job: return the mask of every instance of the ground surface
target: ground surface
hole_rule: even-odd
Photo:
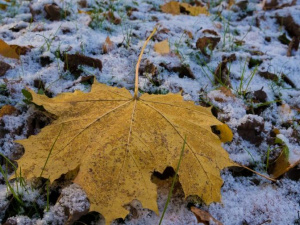
[[[22,147],[13,142],[37,133],[52,121],[33,105],[22,102],[25,97],[21,90],[27,87],[51,98],[62,92],[71,92],[77,89],[88,92],[94,75],[98,81],[112,86],[123,87],[133,91],[135,64],[144,41],[155,26],[159,24],[158,31],[144,53],[140,74],[140,91],[152,93],[182,92],[184,98],[204,106],[213,106],[214,115],[232,129],[234,135],[232,143],[223,144],[233,160],[268,176],[272,174],[272,165],[283,149],[288,149],[289,153],[287,157],[292,166],[300,159],[300,53],[298,49],[300,32],[300,1],[283,0],[273,1],[237,1],[231,6],[225,1],[184,1],[196,5],[204,5],[209,9],[210,15],[191,16],[184,8],[179,16],[162,12],[160,6],[167,1],[105,1],[83,0],[52,1],[48,0],[30,1],[13,1],[7,2],[0,0],[0,37],[5,43],[28,47],[19,60],[7,58],[0,55],[0,108],[8,104],[15,108],[4,115],[0,113],[0,153],[11,160],[19,159],[23,153]],[[197,203],[196,206],[211,213],[214,218],[225,224],[300,224],[299,212],[300,208],[300,167],[296,165],[274,183],[245,170],[223,170],[222,203],[214,203],[208,206]],[[5,186],[4,175],[0,175],[0,219],[7,224],[64,224],[68,220],[71,224],[88,211],[89,204],[84,192],[76,185],[65,182],[60,182],[50,190],[50,210],[45,212],[47,204],[45,185],[39,184],[41,188],[28,186],[21,197],[27,205],[16,209],[17,203]],[[189,200],[185,200],[181,187],[177,185],[162,224],[197,224],[196,217],[188,210]],[[158,224],[159,216],[149,210],[142,208],[138,202],[133,202],[131,212],[125,220],[118,220],[113,224]],[[102,66],[83,64],[74,68],[66,68],[66,54],[76,54],[102,60]],[[159,182],[158,193],[158,203],[160,212],[162,212],[171,183],[171,179]],[[104,220],[99,214],[90,213],[74,224],[103,224]],[[164,55],[154,51],[154,44],[166,39],[169,41],[170,52]],[[7,167],[5,159],[1,156],[0,163],[5,171]],[[204,46],[200,44],[205,36],[208,40]],[[13,167],[9,166],[8,174],[13,171]],[[57,6],[45,5],[55,2]],[[108,36],[112,43],[105,40]],[[78,59],[82,61],[91,59]]]

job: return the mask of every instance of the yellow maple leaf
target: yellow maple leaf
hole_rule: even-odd
[[[19,55],[16,52],[14,48],[13,48],[5,42],[4,41],[0,39],[0,55],[4,56],[5,57],[17,59],[19,59]]]
[[[210,108],[197,106],[191,101],[184,101],[180,94],[155,95],[144,94],[138,97],[138,78],[136,72],[136,83],[134,96],[124,88],[112,87],[96,82],[92,86],[91,92],[85,93],[78,91],[71,93],[64,93],[52,98],[37,94],[32,91],[32,102],[43,107],[58,118],[51,124],[47,126],[37,135],[30,136],[28,139],[17,141],[25,147],[25,155],[17,162],[22,171],[22,175],[28,178],[43,176],[49,178],[51,182],[68,172],[80,168],[74,182],[82,187],[87,194],[91,204],[90,210],[99,212],[106,218],[106,224],[117,218],[124,218],[129,212],[122,207],[135,199],[139,200],[143,206],[158,213],[157,201],[157,192],[155,184],[150,181],[153,171],[163,172],[169,166],[176,168],[179,158],[183,141],[186,135],[186,146],[178,173],[180,182],[186,196],[193,195],[198,195],[208,204],[214,201],[220,201],[221,197],[220,190],[223,183],[219,171],[226,167],[236,165],[229,158],[228,154],[221,146],[221,142],[217,135],[211,132],[211,125],[223,125],[211,113]],[[137,72],[145,46],[144,44],[136,69]],[[150,40],[151,34],[145,44]]]
[[[168,39],[165,40],[154,44],[154,51],[158,53],[164,55],[162,54],[166,54],[170,53],[170,49]]]

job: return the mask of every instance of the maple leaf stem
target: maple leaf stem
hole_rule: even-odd
[[[239,166],[244,168],[262,177],[264,177],[264,178],[269,180],[273,182],[276,182],[277,180],[264,175],[258,172],[253,170],[248,167],[237,163]]]
[[[145,42],[142,48],[141,52],[139,56],[138,61],[136,65],[135,80],[135,88],[134,95],[133,99],[138,99],[138,73],[140,64],[142,57],[142,56],[147,45],[149,41],[157,30],[157,27],[155,27],[150,35]]]

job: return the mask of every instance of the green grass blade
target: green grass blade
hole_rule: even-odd
[[[183,145],[181,151],[179,160],[177,166],[174,177],[173,178],[171,188],[169,192],[167,200],[165,205],[164,208],[162,215],[159,222],[159,225],[161,225],[163,219],[169,203],[172,195],[173,191],[177,176],[181,162],[183,155],[183,154],[185,147],[186,141],[186,137],[185,137]]]

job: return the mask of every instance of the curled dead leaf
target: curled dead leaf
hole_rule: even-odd
[[[6,72],[10,69],[11,69],[11,66],[8,64],[4,62],[0,61],[0,77],[4,75],[5,75]]]
[[[297,160],[291,163],[289,159],[290,150],[286,144],[281,137],[281,134],[277,134],[276,140],[275,143],[279,144],[281,147],[281,152],[280,154],[274,162],[270,164],[269,170],[268,170],[271,175],[271,177],[276,179],[278,178],[296,166],[300,163],[300,159]]]
[[[204,55],[208,56],[211,55],[207,52],[208,48],[210,51],[213,51],[215,47],[216,47],[220,40],[220,37],[207,37],[206,36],[199,38],[197,41],[196,46]]]
[[[108,35],[103,45],[102,46],[102,50],[104,54],[106,54],[112,50],[113,50],[114,46],[114,44],[110,39]]]
[[[229,74],[230,76],[229,71],[227,67],[227,63],[230,62],[235,61],[236,59],[236,55],[234,54],[229,55],[231,56],[222,56],[222,62],[220,63],[219,64],[214,73],[214,80],[215,84],[218,84],[225,85],[230,88],[231,86],[231,84]]]
[[[222,225],[222,223],[214,218],[211,214],[205,211],[200,209],[193,206],[192,205],[191,210],[194,214],[196,216],[197,220],[198,223],[202,223],[206,225]],[[212,222],[214,223],[211,223]]]

